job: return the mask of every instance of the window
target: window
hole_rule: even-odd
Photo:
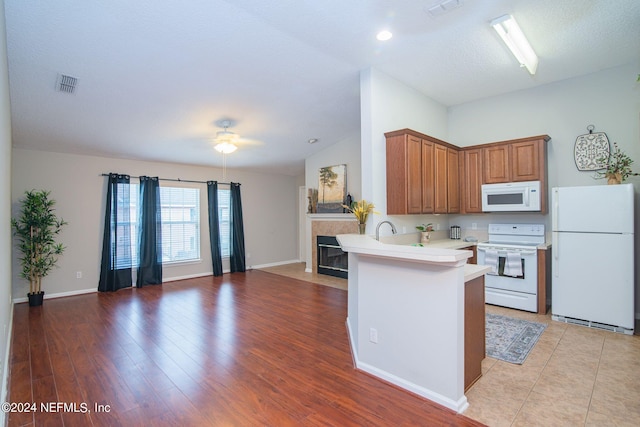
[[[230,257],[230,242],[231,238],[230,225],[231,224],[230,217],[230,189],[218,189],[218,206],[219,226],[221,250],[221,257],[226,258]]]
[[[160,187],[162,234],[162,263],[200,260],[200,221],[199,190],[192,188]]]
[[[195,261],[200,259],[200,190],[195,188],[167,187],[160,186],[162,233],[162,263]],[[126,247],[127,259],[117,265],[119,269],[128,266],[128,254],[131,254],[131,265],[136,266],[138,262],[138,242],[139,184],[130,184],[129,189],[130,206],[128,218],[121,212],[118,217],[122,219],[118,224],[118,245]],[[226,258],[230,257],[231,236],[231,220],[230,189],[218,189],[218,200],[219,229],[222,257]],[[120,194],[127,187],[123,184],[120,188]]]
[[[160,186],[160,193],[162,230],[161,234],[162,244],[162,263],[195,261],[200,259],[200,206],[199,199],[200,191],[195,188],[165,187]],[[138,262],[138,242],[139,184],[130,184],[130,221],[126,223],[120,223],[119,228],[123,230],[129,229],[132,259],[132,265],[136,266]]]

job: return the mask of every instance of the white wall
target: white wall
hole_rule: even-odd
[[[54,269],[43,281],[43,289],[47,295],[97,289],[99,275],[106,190],[106,178],[99,175],[111,172],[125,173],[134,176],[144,175],[202,181],[213,180],[222,181],[222,171],[218,169],[177,164],[146,162],[130,160],[65,154],[19,149],[13,149],[12,184],[14,216],[19,208],[18,203],[26,190],[35,189],[52,190],[51,196],[56,200],[56,213],[69,223],[63,230],[59,239],[67,248],[59,262],[59,268]],[[240,182],[245,230],[245,243],[248,267],[297,261],[297,200],[299,177],[262,174],[227,169],[227,181]],[[177,266],[164,266],[163,280],[212,274],[208,234],[206,184],[185,184],[201,187],[201,262]],[[13,255],[13,298],[24,298],[28,290],[28,282],[17,277],[17,257]],[[179,186],[179,183],[161,181],[161,185]],[[82,271],[82,279],[76,279],[76,271]]]
[[[548,134],[552,138],[548,145],[549,187],[562,186],[606,185],[605,180],[593,180],[594,172],[577,171],[574,160],[574,145],[577,137],[588,132],[587,125],[595,125],[595,132],[605,132],[611,143],[616,142],[635,162],[633,170],[640,173],[640,83],[636,82],[639,66],[627,65],[568,80],[449,108],[449,142],[459,146],[465,146],[544,134]],[[524,215],[505,214],[501,215],[464,215],[450,216],[450,221],[469,229],[472,222],[478,223],[478,228],[485,228],[491,222],[543,222],[550,226],[550,215]],[[635,184],[636,196],[636,260],[640,255],[640,177],[632,177],[627,181]],[[636,317],[640,318],[640,263],[636,263]]]
[[[448,142],[447,119],[447,111],[446,107],[434,101],[412,88],[371,67],[361,73],[361,125],[362,197],[368,201],[373,202],[378,213],[367,222],[367,234],[374,234],[376,225],[381,220],[389,219],[397,226],[399,234],[416,232],[415,225],[431,222],[444,228],[448,225],[447,216],[423,215],[408,215],[386,216],[386,144],[384,133],[405,128],[409,128]],[[389,227],[380,228],[380,235],[390,235]]]
[[[305,185],[307,189],[311,188],[315,189],[319,189],[319,176],[318,172],[320,168],[328,166],[343,164],[347,164],[347,190],[355,199],[360,197],[361,191],[360,145],[359,135],[357,135],[334,144],[311,156],[305,159]]]
[[[4,10],[4,0],[0,0],[0,382],[0,402],[6,401],[10,335],[10,330],[12,311],[11,300],[12,296],[11,281],[11,229],[10,225],[11,209],[11,154],[12,148],[8,72]],[[0,411],[0,425],[4,425],[4,412]]]

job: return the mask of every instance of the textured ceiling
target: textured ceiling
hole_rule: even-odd
[[[435,18],[424,11],[438,0],[313,0],[192,0],[180,2],[173,0],[63,0],[49,1],[5,0],[14,147],[221,167],[223,158],[211,146],[220,120],[228,118],[236,122],[231,130],[244,137],[239,150],[227,157],[228,167],[296,174],[303,172],[304,158],[346,138],[360,135],[359,72],[372,66],[413,87],[447,107],[640,61],[640,0],[461,0],[461,7]],[[519,67],[487,23],[506,12],[515,16],[541,60],[535,77]],[[71,95],[54,90],[59,73],[78,77],[77,91]],[[385,44],[375,40],[375,33],[384,27],[391,29],[395,36]],[[318,137],[319,142],[311,146],[306,140]]]

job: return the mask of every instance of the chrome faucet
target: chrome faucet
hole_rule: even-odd
[[[392,232],[393,234],[397,234],[397,231],[394,225],[394,224],[387,220],[386,220],[378,223],[378,224],[376,227],[376,240],[380,241],[379,240],[379,230],[382,224],[387,223],[391,226]]]

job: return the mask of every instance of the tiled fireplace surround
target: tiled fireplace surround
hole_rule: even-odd
[[[331,236],[335,236],[339,234],[343,234],[358,233],[358,224],[355,218],[352,214],[307,214],[307,248],[306,271],[317,273],[317,252],[316,239],[318,235]]]

